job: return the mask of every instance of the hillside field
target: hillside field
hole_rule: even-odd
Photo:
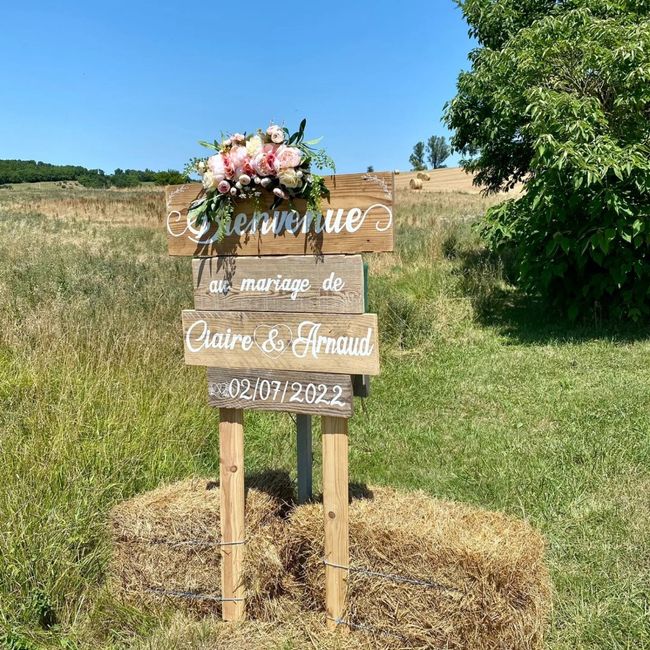
[[[407,190],[398,176],[396,253],[370,257],[370,310],[379,313],[383,373],[372,381],[372,394],[350,423],[350,477],[353,482],[416,489],[525,518],[545,534],[555,594],[548,644],[552,650],[650,648],[650,578],[650,342],[647,329],[593,322],[570,326],[512,288],[501,263],[484,252],[470,225],[498,198],[483,198],[453,170],[440,170],[433,178],[457,178],[420,194]],[[167,257],[163,223],[163,194],[155,188],[127,191],[87,190],[54,186],[0,189],[0,645],[16,650],[36,648],[169,648],[210,647],[206,625],[168,612],[157,615],[119,604],[103,585],[109,552],[106,513],[119,501],[179,478],[218,474],[217,413],[207,407],[205,370],[183,365],[180,312],[192,305],[190,259]],[[294,474],[294,425],[288,414],[246,414],[246,469],[250,474],[271,468]],[[319,431],[314,444],[318,469]]]

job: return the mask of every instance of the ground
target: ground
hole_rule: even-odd
[[[545,534],[556,597],[548,648],[650,648],[649,603],[650,563],[648,490],[650,486],[650,343],[646,329],[593,322],[571,327],[513,289],[500,262],[484,253],[470,226],[495,201],[467,191],[414,193],[401,187],[398,196],[396,253],[370,257],[370,308],[379,314],[382,343],[382,375],[372,381],[372,395],[350,424],[351,481],[425,489],[429,493],[524,517]],[[183,366],[179,312],[192,304],[189,260],[168,258],[162,224],[162,192],[151,188],[139,191],[96,191],[49,186],[0,189],[0,462],[0,637],[8,648],[64,648],[181,647],[179,639],[203,638],[206,628],[121,607],[103,587],[109,549],[105,523],[111,505],[167,481],[218,472],[217,414],[207,407],[204,369]],[[273,468],[294,472],[295,440],[289,415],[248,414],[246,419],[247,472]]]

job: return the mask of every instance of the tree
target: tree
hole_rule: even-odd
[[[524,182],[526,190],[518,200],[510,200],[488,211],[481,230],[492,250],[511,249],[521,286],[548,299],[573,317],[591,312],[595,307],[612,315],[637,319],[650,314],[650,6],[643,0],[457,0],[480,46],[471,53],[472,69],[459,75],[457,96],[446,106],[446,124],[455,131],[451,144],[464,155],[463,165],[488,192],[496,192]]]
[[[370,165],[367,168],[367,173],[373,173],[374,171],[374,166]]]
[[[444,167],[444,161],[449,157],[451,150],[444,136],[437,136],[433,135],[428,139],[426,148],[427,150],[427,158],[430,164],[431,168],[436,169]]]
[[[427,169],[424,161],[425,149],[424,142],[420,141],[414,145],[412,154],[410,155],[409,160],[412,167],[413,171],[421,171]]]

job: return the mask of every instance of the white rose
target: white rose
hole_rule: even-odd
[[[249,185],[251,181],[251,179],[249,175],[245,174],[241,174],[239,178],[239,182],[243,185]]]
[[[279,175],[279,179],[281,184],[288,188],[293,189],[299,187],[301,183],[301,179],[297,173],[295,169],[290,168],[281,171]]]
[[[284,131],[280,128],[276,128],[278,129],[275,129],[270,133],[271,141],[276,144],[280,144],[280,143],[284,142]]]
[[[218,186],[218,181],[210,170],[206,170],[203,174],[202,179],[202,183],[204,188],[209,191],[214,189]]]
[[[249,156],[251,158],[255,157],[262,149],[263,144],[261,139],[259,135],[255,135],[249,139],[246,143],[246,149]]]

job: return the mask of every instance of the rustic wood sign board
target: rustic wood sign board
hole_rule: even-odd
[[[223,368],[307,371],[346,374],[362,374],[375,375],[379,373],[377,318],[374,314],[341,315],[264,312],[227,312],[184,310],[183,317],[185,360],[188,365],[200,365]]]
[[[285,205],[276,210],[269,210],[273,197],[265,192],[259,205],[251,201],[240,202],[226,227],[226,235],[218,241],[216,226],[198,226],[188,215],[188,207],[203,191],[200,183],[166,187],[166,220],[169,254],[205,257],[220,255],[250,256],[295,254],[300,255],[323,255],[340,253],[385,252],[393,250],[393,210],[394,178],[390,173],[370,173],[329,176],[325,180],[330,193],[330,201],[324,200],[319,214],[309,212],[304,201],[295,201],[294,210]]]
[[[364,312],[364,278],[362,257],[358,256],[338,256],[315,256],[249,257],[228,257],[198,258],[193,260],[194,302],[196,310],[239,310],[293,312],[342,313],[358,314]]]
[[[215,407],[276,411],[289,411],[302,414],[327,415],[349,418],[353,415],[352,384],[351,377],[347,375],[320,373],[298,373],[290,371],[266,370],[229,370],[218,368],[208,368],[208,404]]]

